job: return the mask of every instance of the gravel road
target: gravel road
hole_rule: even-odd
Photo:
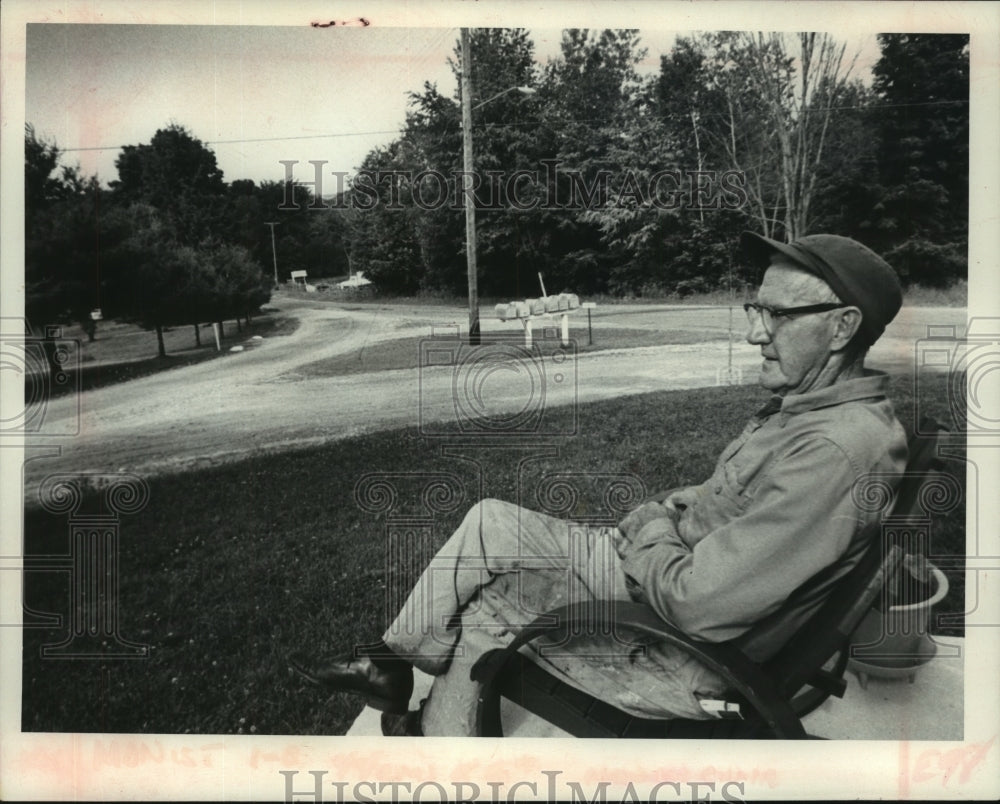
[[[247,343],[245,352],[50,401],[45,412],[46,430],[64,432],[79,418],[78,436],[32,439],[26,452],[24,495],[30,500],[41,477],[52,472],[131,471],[145,476],[217,464],[251,454],[326,442],[362,433],[417,424],[432,430],[457,416],[484,415],[509,423],[549,407],[659,390],[708,386],[728,382],[731,348],[726,341],[599,351],[566,358],[550,348],[531,360],[480,363],[445,338],[430,360],[461,365],[434,365],[420,371],[397,370],[319,378],[297,376],[295,370],[308,363],[337,356],[356,355],[363,361],[365,348],[378,341],[416,335],[430,336],[432,325],[462,320],[464,314],[452,307],[339,305],[278,297],[271,305],[301,321],[294,334]],[[944,308],[906,308],[871,356],[871,365],[892,370],[912,365],[915,339],[926,333],[926,324],[965,326],[965,310]],[[604,326],[647,328],[660,326],[673,311],[674,327],[688,315],[724,330],[728,325],[728,309],[679,309],[664,305],[619,305],[604,307],[594,319],[595,341]],[[754,383],[759,362],[758,350],[742,341],[743,311],[737,311],[737,339],[732,348],[733,380]],[[484,331],[517,328],[484,318]]]

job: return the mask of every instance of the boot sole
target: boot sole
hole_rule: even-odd
[[[389,699],[347,687],[332,686],[311,674],[304,668],[291,659],[289,665],[299,676],[314,686],[321,688],[330,692],[338,692],[363,696],[367,705],[381,712],[389,714],[404,714],[408,713],[409,694],[405,700],[395,699]]]

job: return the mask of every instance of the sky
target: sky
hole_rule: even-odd
[[[460,33],[457,28],[157,25],[122,25],[31,23],[26,30],[25,118],[39,134],[66,151],[62,164],[79,164],[84,175],[97,175],[103,185],[117,177],[114,162],[122,145],[148,143],[157,129],[177,122],[213,149],[226,181],[244,179],[280,181],[286,173],[279,160],[298,160],[311,177],[310,160],[327,160],[326,170],[353,173],[369,150],[394,140],[404,123],[408,93],[421,91],[425,81],[436,83],[441,93],[452,97],[456,82],[447,63]],[[648,74],[658,71],[660,54],[668,52],[677,34],[668,30],[643,29],[641,36],[648,53],[639,70]],[[847,56],[862,53],[854,73],[864,78],[879,53],[874,35],[847,38]],[[537,62],[557,57],[561,32],[556,29],[532,30]]]

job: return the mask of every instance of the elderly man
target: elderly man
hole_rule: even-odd
[[[861,243],[834,235],[805,236],[789,245],[745,232],[741,245],[752,262],[766,271],[755,302],[746,303],[749,342],[761,348],[760,384],[773,395],[721,455],[712,476],[703,484],[662,493],[631,512],[616,528],[589,528],[488,499],[476,505],[423,573],[406,605],[381,642],[325,662],[293,657],[291,665],[310,681],[329,689],[358,692],[383,712],[400,714],[406,733],[464,735],[472,732],[477,689],[468,674],[476,658],[544,611],[565,602],[629,598],[647,603],[658,615],[693,636],[710,641],[735,640],[756,661],[770,657],[821,604],[835,583],[857,563],[867,546],[860,537],[873,514],[859,510],[852,501],[852,486],[867,472],[901,472],[907,459],[905,437],[886,396],[887,376],[863,369],[865,355],[901,306],[901,288],[891,267]],[[707,717],[701,701],[723,692],[721,679],[676,648],[652,645],[640,653],[620,644],[615,652],[582,638],[553,655],[532,657],[569,682],[627,711],[646,717]],[[421,718],[405,714],[413,686],[412,665],[437,677]]]

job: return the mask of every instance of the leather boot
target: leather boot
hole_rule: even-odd
[[[356,657],[353,651],[327,660],[313,660],[301,654],[289,655],[289,663],[292,669],[311,683],[331,691],[353,692],[364,696],[368,705],[380,711],[395,714],[405,714],[408,710],[408,703],[413,690],[413,676],[412,667],[402,659],[381,660],[377,665],[370,655],[363,654]]]

